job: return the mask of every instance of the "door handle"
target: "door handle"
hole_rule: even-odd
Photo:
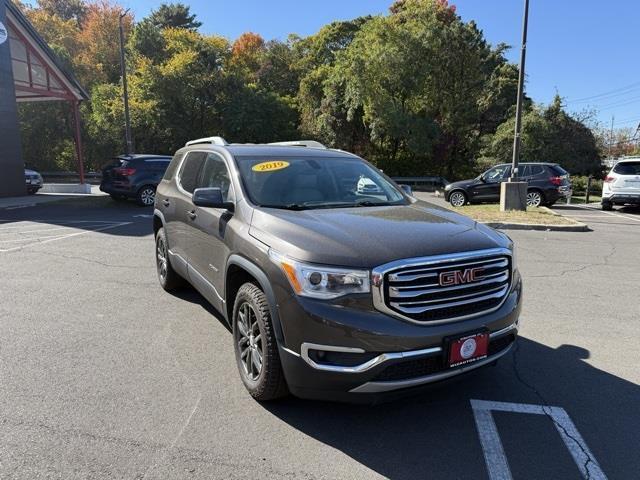
[[[164,199],[162,202],[165,207],[169,207],[170,205],[170,201],[168,199]]]
[[[191,220],[195,220],[197,216],[195,212],[195,210],[189,210],[191,211],[187,211],[187,214]]]

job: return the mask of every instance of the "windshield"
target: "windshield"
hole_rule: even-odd
[[[362,160],[339,157],[286,157],[282,158],[252,157],[236,157],[243,183],[249,197],[254,204],[265,207],[294,209],[339,208],[405,204],[406,200],[402,193],[378,172]]]

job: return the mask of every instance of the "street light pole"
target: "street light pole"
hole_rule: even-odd
[[[131,130],[128,95],[128,89],[125,56],[124,34],[123,23],[123,19],[129,11],[129,8],[120,14],[119,21],[120,51],[121,71],[123,87],[123,96],[125,121],[126,154],[133,154],[133,140]]]
[[[522,111],[523,98],[524,94],[525,66],[527,39],[528,22],[529,0],[525,0],[524,7],[524,12],[521,53],[517,96],[515,130],[511,174],[509,180],[500,184],[500,211],[508,211],[513,210],[522,211],[526,211],[527,207],[527,189],[528,185],[526,181],[519,181],[519,174],[518,169],[521,143]]]
[[[523,27],[522,32],[522,41],[520,62],[516,114],[515,132],[513,150],[512,168],[510,181],[518,181],[518,170],[521,142],[521,133],[522,111],[523,96],[525,76],[525,69],[527,38],[528,24],[529,0],[525,0],[524,9]]]

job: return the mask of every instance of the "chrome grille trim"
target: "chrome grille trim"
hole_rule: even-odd
[[[506,247],[492,249],[399,260],[382,265],[372,270],[372,284],[373,302],[376,309],[389,315],[422,325],[431,325],[452,322],[492,312],[500,308],[508,296],[512,283],[513,276],[512,251]],[[492,271],[475,282],[442,287],[439,283],[424,282],[419,284],[417,281],[424,278],[438,279],[438,270],[452,271],[475,267],[497,270]],[[469,307],[478,302],[485,302],[485,308],[474,312],[446,317],[437,318],[439,310]],[[436,319],[422,318],[413,318],[422,314],[435,315]],[[413,285],[401,285],[405,283],[417,283]],[[429,298],[434,294],[438,298]]]

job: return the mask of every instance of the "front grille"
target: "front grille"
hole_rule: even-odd
[[[511,257],[507,253],[491,251],[491,253],[476,252],[473,254],[454,257],[437,257],[422,259],[384,272],[383,285],[384,305],[388,310],[409,319],[420,322],[439,322],[477,315],[496,309],[504,300],[509,290],[511,279]]]

